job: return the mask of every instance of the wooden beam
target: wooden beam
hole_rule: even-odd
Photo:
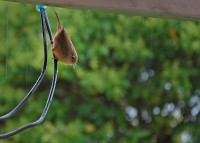
[[[137,15],[163,17],[167,17],[180,18],[194,20],[200,20],[200,0],[8,0],[6,1],[11,1],[23,3],[39,4],[43,4],[51,6],[68,7],[79,8],[97,10],[104,10],[122,12],[128,13],[132,13]]]

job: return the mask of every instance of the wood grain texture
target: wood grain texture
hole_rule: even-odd
[[[125,13],[130,13],[138,15],[157,17],[168,17],[179,18],[195,20],[200,20],[200,0],[6,0],[8,1],[12,1],[19,2],[23,3],[42,4],[53,6],[65,7],[80,8],[84,9],[101,10],[115,11]]]

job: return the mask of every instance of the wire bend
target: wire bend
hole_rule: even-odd
[[[47,48],[46,33],[46,29],[45,29],[46,27],[51,41],[51,45],[53,45],[53,38],[50,26],[47,15],[44,8],[41,7],[40,9],[41,15],[41,19],[43,35],[44,45],[44,63],[42,72],[35,84],[28,94],[19,104],[16,108],[9,113],[1,117],[0,119],[5,119],[10,117],[15,113],[25,104],[29,97],[33,94],[40,84],[44,76],[46,70],[47,62]],[[57,61],[54,55],[54,73],[51,86],[50,92],[45,106],[41,115],[39,119],[33,122],[27,124],[15,130],[4,134],[0,134],[0,139],[9,137],[16,134],[21,132],[31,127],[33,127],[37,125],[42,123],[45,118],[51,103],[55,89],[57,80],[57,76],[58,70],[57,65]]]
[[[23,106],[27,101],[33,94],[37,89],[38,87],[41,83],[45,75],[47,66],[47,44],[46,40],[45,27],[44,23],[42,22],[43,25],[42,26],[43,35],[44,43],[44,61],[42,70],[40,74],[40,75],[30,91],[29,92],[25,98],[24,96],[24,98],[13,110],[6,114],[2,116],[0,116],[0,120],[4,120],[9,118],[13,116],[13,115],[18,112],[16,111],[20,111],[18,110],[23,107]],[[41,18],[42,20],[44,19],[42,18]]]

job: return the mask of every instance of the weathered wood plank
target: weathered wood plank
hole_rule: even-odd
[[[200,0],[6,0],[8,1],[12,1],[24,3],[30,3],[34,4],[39,3],[54,6],[65,7],[82,8],[87,9],[104,10],[115,11],[132,13],[134,14],[148,16],[159,16],[179,18],[198,20],[200,20]]]

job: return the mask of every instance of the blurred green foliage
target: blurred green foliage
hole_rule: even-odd
[[[1,143],[114,143],[197,143],[200,139],[200,119],[199,115],[200,107],[200,74],[199,70],[200,66],[200,26],[199,22],[154,18],[88,10],[79,10],[49,7],[47,10],[53,33],[56,33],[57,24],[54,10],[59,14],[63,26],[67,29],[76,48],[79,56],[78,66],[75,70],[70,66],[59,63],[58,81],[53,101],[45,121],[42,125],[29,129],[19,134],[7,139],[0,140]],[[0,1],[0,101],[0,114],[2,115],[8,112],[17,105],[31,88],[41,71],[43,58],[43,45],[40,18],[40,14],[35,11],[35,6]],[[51,83],[53,73],[52,54],[49,45],[49,60],[48,64],[47,75],[35,94],[21,110],[12,118],[5,121],[0,121],[0,133],[5,133],[37,119],[40,115],[45,104]]]

